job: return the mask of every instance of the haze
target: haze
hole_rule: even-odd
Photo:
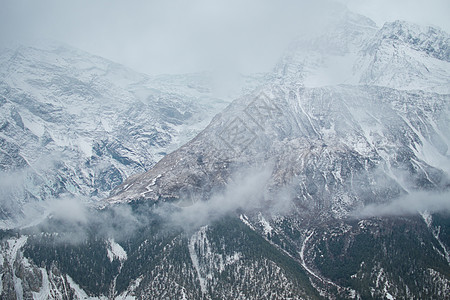
[[[0,5],[0,42],[4,45],[11,43],[21,43],[43,38],[61,41],[81,49],[112,60],[148,74],[175,73],[185,73],[227,68],[240,73],[266,72],[272,68],[282,52],[295,36],[320,28],[329,14],[333,13],[340,4],[329,1],[297,1],[293,0],[281,1],[258,0],[238,1],[210,1],[204,0],[184,1],[180,0],[168,1],[87,1],[66,1],[46,0],[42,1],[16,0],[14,1],[2,1]],[[450,2],[443,0],[419,1],[410,1],[340,0],[351,9],[371,17],[380,27],[386,21],[404,19],[422,24],[434,24],[449,32],[450,24],[447,18],[450,12]]]

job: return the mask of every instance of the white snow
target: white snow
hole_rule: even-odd
[[[415,153],[416,157],[420,159],[430,165],[438,169],[444,170],[448,174],[450,174],[450,161],[449,157],[442,155],[422,134],[418,129],[414,127],[411,123],[406,117],[402,116],[404,121],[414,132],[420,139],[420,143],[416,143],[415,147],[411,147],[411,150]]]
[[[13,279],[14,283],[14,288],[16,295],[16,299],[19,300],[23,300],[23,290],[22,281],[19,277],[18,279],[14,273]]]
[[[21,248],[26,244],[28,237],[26,236],[22,236],[19,238],[15,238],[7,240],[8,248],[6,252],[6,258],[8,261],[9,265],[14,266],[17,259],[17,255]],[[14,289],[16,294],[16,298],[20,300],[24,299],[23,298],[23,291],[22,280],[16,276],[16,272],[13,272],[13,277]]]
[[[300,261],[303,268],[309,273],[321,281],[325,282],[334,286],[340,289],[341,287],[336,284],[333,282],[325,279],[320,276],[307,266],[305,258],[305,254],[306,246],[309,240],[310,240],[314,233],[313,229],[312,231],[304,233],[308,234],[303,241],[301,249],[299,253],[300,257]]]
[[[240,220],[251,229],[254,230],[256,229],[250,224],[250,222],[248,221],[248,217],[245,214],[241,214],[240,216]]]
[[[23,122],[25,127],[27,128],[37,136],[40,137],[44,134],[45,130],[45,128],[43,124],[42,125],[42,120],[37,120],[37,117],[34,116],[30,114],[25,114],[21,113],[22,119]]]
[[[16,239],[10,239],[7,241],[9,246],[8,256],[9,264],[13,266],[16,259],[18,251],[26,244],[28,237],[26,236],[21,236],[20,238]]]
[[[180,299],[185,300],[187,300],[188,299],[186,293],[185,294],[185,290],[183,287],[181,290],[182,294],[182,298]]]
[[[450,254],[445,244],[441,241],[440,236],[440,232],[441,228],[442,227],[438,226],[435,228],[430,228],[433,235],[440,245],[443,251],[444,251],[443,255],[449,265],[450,265]]]
[[[107,248],[107,255],[109,259],[111,262],[115,259],[117,258],[120,262],[121,261],[127,260],[127,255],[126,251],[122,248],[122,246],[114,241],[114,239],[110,238],[109,240],[108,238],[109,248]]]
[[[225,265],[229,265],[237,262],[242,258],[242,254],[238,252],[236,252],[232,255],[228,256],[227,255],[225,261]],[[221,269],[224,270],[224,268]]]
[[[380,268],[379,273],[378,271],[377,278],[375,284],[375,285],[377,288],[380,287],[380,280],[381,280],[383,276],[384,270],[383,268]]]
[[[45,268],[40,268],[40,269],[42,276],[42,285],[39,291],[40,292],[33,292],[33,299],[36,300],[46,300],[50,298],[51,297],[50,286],[49,280],[47,272]]]
[[[206,286],[206,279],[202,276],[200,268],[199,260],[196,251],[195,246],[196,242],[198,239],[198,234],[200,233],[195,233],[190,239],[189,241],[188,248],[191,260],[194,267],[197,273],[200,284],[200,287],[203,294],[207,293]]]
[[[91,141],[88,139],[82,138],[80,136],[76,142],[77,143],[80,150],[84,153],[86,157],[91,157],[92,155],[92,141]]]
[[[258,215],[258,219],[263,228],[264,234],[267,235],[272,233],[273,228],[270,224],[264,217],[261,212]]]
[[[429,229],[430,227],[431,229],[432,221],[432,215],[427,211],[422,211],[424,212],[420,212],[420,214],[424,220],[424,221]]]
[[[301,250],[299,254],[300,254],[301,264],[306,271],[315,277],[319,279],[321,279],[321,277],[314,273],[307,265],[305,259],[305,252],[306,246],[310,238],[313,236],[314,232],[315,231],[311,231],[305,238],[302,244]]]
[[[71,287],[74,291],[77,298],[77,299],[90,300],[106,299],[106,297],[99,297],[101,298],[96,297],[92,297],[88,296],[86,292],[68,275],[66,275],[67,281],[69,283],[70,289]]]
[[[135,300],[136,298],[135,296],[127,295],[120,295],[116,297],[115,296],[115,300]]]

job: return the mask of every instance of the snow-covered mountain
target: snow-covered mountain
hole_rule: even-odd
[[[146,174],[133,176],[115,190],[112,202],[142,199],[180,199],[198,191],[207,194],[219,184],[225,185],[230,175],[241,166],[264,164],[269,160],[275,165],[270,184],[279,188],[287,184],[296,186],[298,196],[307,206],[317,202],[317,208],[325,214],[344,215],[364,202],[386,201],[405,192],[416,189],[445,188],[448,184],[450,159],[449,146],[450,136],[447,129],[450,125],[449,94],[442,94],[442,87],[449,88],[450,66],[445,46],[448,42],[448,35],[432,28],[425,29],[402,22],[389,23],[375,33],[368,19],[351,15],[333,27],[335,31],[303,45],[295,43],[296,48],[291,48],[287,57],[283,57],[281,64],[289,67],[276,67],[275,74],[282,68],[284,81],[277,80],[262,87],[253,94],[235,101],[213,120],[209,126],[193,140],[165,158]],[[360,80],[352,85],[326,85],[322,87],[308,87],[308,81],[314,77],[322,78],[322,65],[312,70],[310,56],[306,55],[303,62],[297,59],[304,53],[316,53],[334,60],[341,55],[361,55],[354,63],[369,55],[367,50],[386,43],[392,44],[386,49],[380,46],[373,53],[374,58],[368,68],[378,70],[380,65],[391,66],[382,75],[390,80],[383,86],[383,80]],[[417,69],[406,63],[401,66],[391,62],[391,49],[402,47],[407,51],[398,57],[408,59],[407,53],[417,52],[415,58],[424,57],[419,64],[429,70],[440,64],[442,72],[434,71],[427,78],[431,85],[422,84],[420,90],[412,89],[408,82],[402,85],[394,79],[398,73],[411,79],[418,78],[412,85],[416,87],[422,82]],[[348,189],[356,179],[361,190]],[[440,80],[443,86],[436,87],[432,84]],[[422,34],[427,30],[436,34],[432,36]],[[391,192],[378,191],[380,186]],[[354,33],[361,27],[360,34]],[[298,56],[294,60],[292,53]]]
[[[449,242],[439,231],[449,232],[446,225],[428,223],[435,217],[441,221],[440,216],[418,217],[398,221],[381,219],[352,221],[355,212],[368,205],[379,207],[421,191],[441,193],[448,196],[450,165],[449,141],[450,113],[448,46],[448,34],[437,29],[421,27],[403,22],[388,23],[378,30],[366,18],[350,15],[339,22],[332,32],[306,43],[296,42],[271,75],[273,80],[250,95],[236,100],[214,119],[196,138],[164,158],[145,174],[132,176],[115,190],[109,199],[110,203],[131,202],[170,203],[181,207],[191,205],[198,221],[204,213],[220,215],[220,210],[240,212],[242,221],[299,262],[304,268],[318,291],[326,297],[402,297],[421,298],[423,286],[409,281],[405,273],[392,269],[382,255],[405,255],[408,259],[390,262],[400,268],[415,257],[415,253],[406,253],[390,240],[390,236],[397,236],[412,251],[424,251],[437,260],[431,264],[421,261],[416,269],[431,292],[427,296],[448,294]],[[244,173],[243,177],[254,176],[244,170],[267,171],[271,173],[267,181],[257,184],[242,180],[237,192],[229,192],[230,186],[236,185],[236,174]],[[409,242],[396,230],[390,231],[392,224],[413,231],[413,239],[429,241],[421,250],[417,244]],[[364,251],[364,247],[374,247],[374,258]],[[401,213],[403,208],[393,206],[389,214]],[[256,200],[239,188],[246,189],[260,198]],[[392,233],[381,235],[379,241],[373,239],[379,231]],[[422,194],[419,201],[426,202],[430,195]],[[347,260],[343,266],[335,255]],[[371,261],[356,259],[364,254]],[[201,201],[212,201],[212,209]],[[432,204],[419,206],[434,208]]]
[[[405,92],[382,87],[341,86],[323,88],[283,87],[275,85],[261,90],[255,97],[242,99],[226,109],[196,138],[178,150],[164,157],[155,167],[143,175],[135,175],[116,189],[110,201],[148,200],[153,201],[183,199],[197,197],[200,192],[207,198],[211,191],[221,185],[225,186],[231,176],[242,168],[251,168],[273,163],[272,175],[268,183],[271,188],[277,190],[287,185],[295,189],[296,203],[314,210],[318,213],[338,217],[344,216],[356,207],[366,203],[387,201],[407,191],[419,189],[440,189],[449,185],[448,174],[449,159],[448,146],[449,136],[446,130],[450,124],[449,113],[449,96],[422,92]]]
[[[383,86],[403,90],[412,90],[416,89],[433,92],[446,94],[450,92],[448,82],[450,68],[449,63],[450,51],[448,47],[450,39],[449,34],[437,28],[420,26],[402,21],[387,23],[379,30],[371,20],[359,15],[346,11],[340,19],[331,23],[326,33],[314,38],[299,38],[290,48],[277,66],[275,74],[283,81],[290,81],[297,82],[300,77],[305,87],[318,87],[341,84]]]
[[[0,219],[4,220],[5,226],[12,226],[11,219],[19,217],[26,204],[29,213],[34,209],[42,210],[34,202],[58,197],[64,194],[88,197],[92,200],[105,198],[111,190],[131,175],[146,171],[164,156],[192,138],[209,123],[210,119],[231,100],[226,97],[218,98],[212,89],[211,78],[208,74],[169,75],[152,77],[138,73],[105,59],[53,42],[42,42],[34,46],[20,46],[3,50],[0,54],[0,144],[1,192]],[[247,77],[246,87],[260,80]]]
[[[443,31],[403,22],[388,23],[378,29],[370,19],[342,10],[325,34],[296,40],[282,57],[275,69],[262,80],[250,80],[255,90],[239,97],[213,118],[207,127],[180,148],[166,155],[144,173],[139,173],[139,147],[124,146],[126,155],[114,156],[108,150],[90,155],[102,160],[136,167],[136,173],[114,188],[101,211],[77,212],[80,217],[69,219],[55,214],[36,226],[16,231],[2,231],[0,294],[5,297],[85,299],[89,297],[120,299],[445,299],[450,293],[450,225],[446,201],[450,184],[450,95],[449,35]],[[170,147],[161,142],[175,139],[172,131],[177,125],[188,129],[197,112],[180,100],[167,110],[148,90],[152,84],[158,86],[158,95],[180,90],[179,100],[197,83],[184,84],[189,78],[183,76],[125,81],[119,90],[132,99],[149,99],[151,115],[165,126],[163,135],[143,136],[148,143],[158,137],[152,156]],[[137,110],[129,109],[122,115],[112,111],[108,116],[123,116],[123,125],[119,146],[139,139],[148,130],[141,114],[146,106],[142,103]],[[19,111],[20,119],[11,109],[9,127],[27,128],[26,113]],[[201,88],[193,97],[207,100]],[[19,151],[10,151],[12,157],[20,162]],[[43,116],[59,116],[56,108]],[[50,104],[56,107],[59,97],[55,97]],[[108,124],[122,124],[120,118]],[[170,80],[181,82],[177,87]],[[144,130],[128,130],[137,127]]]

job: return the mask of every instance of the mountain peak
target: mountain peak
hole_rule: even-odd
[[[448,33],[438,28],[430,26],[421,26],[410,22],[397,20],[397,21],[385,23],[377,37],[381,40],[389,40],[402,42],[407,44],[415,50],[422,51],[435,58],[446,61],[450,61],[450,49],[449,47],[450,37]]]

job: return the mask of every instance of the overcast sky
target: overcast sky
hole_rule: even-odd
[[[6,44],[12,41],[26,41],[35,38],[48,38],[62,41],[84,50],[110,59],[147,74],[176,73],[184,73],[200,71],[211,68],[228,66],[244,73],[268,71],[274,64],[289,42],[297,35],[321,25],[323,19],[337,6],[327,0],[317,0],[313,1],[297,0],[272,1],[266,0],[230,0],[226,1],[206,0],[140,1],[88,0],[69,1],[53,0],[29,1],[21,0],[0,0],[0,42]],[[449,32],[450,0],[409,1],[405,0],[338,0],[352,10],[363,14],[371,18],[380,26],[386,21],[402,19],[423,24],[434,24]]]

